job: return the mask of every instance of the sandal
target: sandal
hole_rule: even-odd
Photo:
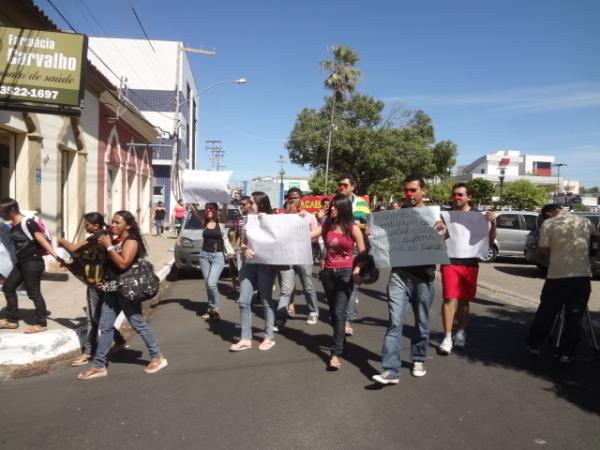
[[[329,363],[329,367],[332,369],[336,370],[340,368],[341,368],[341,361],[339,357],[337,356],[332,356]]]
[[[345,335],[348,336],[353,336],[353,329],[351,325],[347,324],[345,327]]]
[[[37,325],[33,325],[24,330],[25,335],[26,334],[32,334],[40,332],[43,332],[47,330],[47,327],[45,326]]]
[[[17,329],[18,327],[18,323],[9,321],[7,320],[4,320],[0,321],[0,329]]]
[[[274,340],[265,339],[259,346],[259,350],[263,351],[267,351],[271,349],[276,343]]]
[[[150,362],[146,368],[144,369],[145,373],[149,374],[153,374],[156,373],[167,366],[168,362],[166,358],[163,357],[165,356],[159,356],[161,357],[152,358]]]
[[[78,379],[81,380],[90,380],[95,378],[106,377],[108,372],[106,368],[97,368],[91,367],[82,372],[78,375]]]
[[[207,312],[202,315],[201,314],[201,318],[205,320],[209,320],[211,317],[211,313],[209,312]]]
[[[229,350],[232,352],[237,352],[247,350],[252,348],[252,344],[247,342],[242,341],[238,341],[238,342],[230,346]]]
[[[78,366],[82,366],[88,364],[92,358],[91,355],[87,354],[84,353],[76,358],[71,362],[71,366],[77,367]]]

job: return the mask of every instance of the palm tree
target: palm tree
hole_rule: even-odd
[[[359,60],[359,56],[351,47],[342,45],[332,47],[333,61],[321,61],[320,66],[322,71],[328,72],[328,76],[324,82],[326,88],[333,91],[332,100],[332,105],[329,128],[328,142],[326,156],[325,181],[324,193],[327,195],[328,187],[329,163],[336,101],[341,101],[345,98],[346,94],[352,94],[356,87],[357,82],[362,75],[361,71],[354,66]]]

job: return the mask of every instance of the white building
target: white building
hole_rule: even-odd
[[[299,176],[298,177],[288,176],[283,176],[283,197],[281,194],[281,176],[260,176],[255,178],[244,186],[243,195],[250,195],[252,192],[259,191],[265,192],[270,198],[272,207],[276,208],[281,206],[283,202],[283,198],[288,189],[294,187],[298,188],[307,196],[310,192],[309,181],[311,177]]]
[[[163,139],[156,140],[152,145],[154,180],[154,199],[164,201],[168,211],[174,207],[178,193],[173,192],[173,177],[177,175],[176,171],[187,168],[196,169],[198,107],[197,88],[189,62],[181,42],[152,40],[90,37],[88,58],[115,84],[123,86],[123,93],[144,115],[149,121],[163,132]]]
[[[525,155],[517,150],[502,150],[482,156],[468,165],[456,167],[456,177],[458,181],[466,181],[477,178],[483,178],[498,184],[500,175],[504,175],[504,183],[520,180],[526,180],[539,185],[561,186],[561,191],[571,192],[575,194],[579,193],[579,182],[575,180],[567,180],[563,177],[558,178],[558,173],[553,174],[553,165],[556,157],[548,155]]]

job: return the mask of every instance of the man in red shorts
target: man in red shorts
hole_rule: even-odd
[[[477,283],[479,258],[450,258],[450,264],[441,266],[444,304],[442,308],[445,336],[439,347],[440,353],[447,355],[451,353],[453,347],[462,348],[466,345],[466,335],[465,331],[469,310],[469,302],[475,299]],[[453,186],[452,193],[452,209],[456,211],[475,211],[470,207],[471,193],[469,186],[465,183],[458,183]],[[496,217],[492,211],[486,211],[485,216],[490,223],[489,230],[490,246],[496,237]],[[455,315],[457,320],[457,331],[452,340],[452,331]],[[452,232],[448,238],[452,240]]]

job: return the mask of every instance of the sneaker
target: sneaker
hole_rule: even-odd
[[[273,327],[273,331],[278,333],[284,328],[285,324],[283,321],[276,321]]]
[[[446,355],[447,355],[451,354],[453,346],[452,340],[451,336],[446,336],[441,343],[438,348],[441,354]]]
[[[372,380],[376,381],[377,383],[385,385],[392,384],[398,384],[399,382],[399,377],[397,376],[392,375],[391,372],[386,370],[379,374],[372,376]]]
[[[466,344],[466,334],[464,330],[461,330],[456,333],[454,337],[453,342],[454,347],[459,348],[464,348]]]
[[[424,362],[420,362],[416,361],[413,363],[412,374],[413,376],[418,377],[422,377],[426,375],[427,371],[425,368]]]
[[[314,325],[318,323],[318,315],[316,314],[312,314],[312,312],[309,316],[307,320],[307,324],[312,325]]]

